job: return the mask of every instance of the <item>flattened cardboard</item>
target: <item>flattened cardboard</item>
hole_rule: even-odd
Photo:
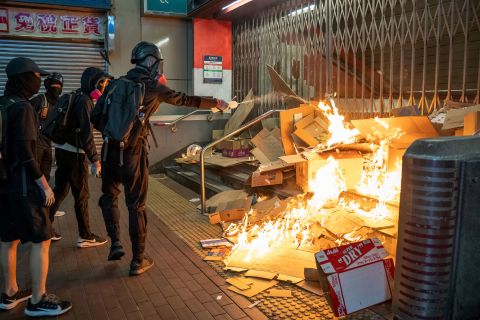
[[[244,275],[244,276],[249,277],[260,278],[264,279],[273,280],[277,275],[277,273],[269,272],[265,271],[253,270],[249,269]]]
[[[284,151],[286,155],[292,155],[296,153],[293,140],[291,135],[294,130],[294,119],[301,119],[309,115],[314,115],[315,107],[311,105],[302,105],[301,107],[285,110],[280,113],[280,125],[281,137]]]
[[[480,105],[476,105],[469,107],[465,108],[455,109],[448,110],[442,128],[444,130],[463,127],[464,125],[464,118],[466,114],[477,111],[480,111]]]
[[[230,252],[230,249],[228,248],[213,248],[215,249],[211,249],[204,258],[203,260],[208,261],[222,261],[226,255]]]
[[[271,289],[267,291],[267,295],[271,297],[280,297],[285,298],[292,297],[292,293],[291,290],[273,289]]]
[[[208,157],[205,157],[205,162],[206,164],[215,165],[221,167],[228,167],[236,165],[247,162],[251,162],[255,161],[255,157],[250,157],[232,158],[224,157],[218,154],[214,154]]]
[[[284,102],[287,107],[295,107],[303,103],[307,102],[297,95],[287,84],[276,71],[271,65],[267,65],[267,70],[269,74],[272,84],[274,90],[280,93],[284,96]]]
[[[206,248],[223,247],[221,246],[229,247],[233,247],[233,243],[224,238],[217,238],[215,239],[208,239],[200,240],[200,245],[201,243],[202,248]]]
[[[269,158],[263,153],[261,149],[257,147],[257,148],[252,149],[250,152],[255,158],[257,160],[262,164],[267,164],[271,162]]]
[[[248,195],[244,190],[229,190],[217,194],[207,199],[206,204],[207,212],[213,212],[217,211],[217,208],[219,204],[231,201],[231,200],[240,199],[245,199],[249,196]],[[196,207],[200,209],[200,206]]]
[[[290,282],[288,283],[296,284],[304,280],[303,278],[299,278],[286,275],[280,274],[277,276],[277,280],[285,282]]]
[[[232,132],[241,127],[242,123],[246,120],[248,116],[254,108],[254,98],[252,88],[244,99],[238,106],[235,111],[227,122],[224,131],[224,136]]]
[[[262,164],[258,167],[258,171],[262,173],[265,172],[281,169],[285,170],[286,169],[290,169],[294,167],[294,166],[295,165],[286,163],[281,160],[277,160],[277,161],[265,163],[266,164]]]
[[[240,279],[242,278],[228,278],[230,279],[226,279],[226,282],[232,285],[240,290],[246,290],[251,288],[251,284],[247,284]]]
[[[296,284],[296,285],[301,288],[307,291],[315,294],[319,296],[324,296],[324,291],[318,281],[302,281]]]
[[[260,257],[249,255],[249,251],[246,249],[240,248],[234,251],[226,258],[225,262],[226,266],[250,269],[269,272],[286,275],[298,278],[303,278],[304,268],[306,267],[315,268],[316,266],[314,254],[311,252],[301,250],[297,250],[291,247],[287,247],[284,245],[278,244],[279,247],[275,246],[270,248],[268,254]],[[249,261],[245,258],[250,256],[252,257]]]
[[[304,270],[304,274],[305,280],[310,281],[318,281],[319,278],[317,269],[311,268],[305,268]]]
[[[242,290],[239,289],[234,286],[232,286],[228,287],[228,289],[235,292],[245,296],[248,297],[252,297],[259,293],[272,287],[279,283],[275,280],[253,279],[252,277],[252,283],[250,287],[250,289]]]

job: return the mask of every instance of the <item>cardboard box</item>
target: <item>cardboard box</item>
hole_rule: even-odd
[[[374,238],[342,246],[321,251],[315,254],[315,258],[321,282],[328,287],[331,306],[336,317],[345,316],[349,314],[376,304],[390,300],[392,297],[394,270],[393,259],[383,259],[388,255],[378,238]]]
[[[415,140],[424,138],[437,137],[439,134],[427,116],[409,116],[405,117],[372,119],[356,120],[352,120],[352,124],[359,130],[362,136],[373,138],[378,145],[382,139],[396,137],[392,139],[388,151],[387,170],[392,171],[396,169],[396,161],[402,158],[407,149]]]
[[[223,210],[223,211],[210,214],[209,215],[209,220],[211,224],[217,224],[223,221],[223,222],[234,221],[242,219],[245,215],[246,211],[245,208],[239,208],[237,209]]]
[[[463,127],[464,125],[464,121],[465,115],[466,115],[472,112],[479,111],[480,111],[480,105],[476,105],[468,107],[457,109],[452,109],[447,111],[446,117],[442,128],[444,130]]]
[[[318,170],[327,164],[327,159],[331,156],[339,162],[339,166],[346,180],[347,189],[354,189],[361,179],[361,173],[363,169],[364,158],[360,153],[352,151],[350,152],[339,152],[323,153],[319,155],[317,159],[306,160],[299,157],[291,158],[291,161],[301,161],[296,163],[296,184],[305,192],[312,191],[308,182],[313,181]],[[287,158],[282,157],[282,160]]]
[[[224,141],[219,144],[219,149],[223,150],[222,151],[222,155],[226,157],[234,158],[245,157],[249,155],[249,147],[250,139],[229,139]]]
[[[328,122],[324,120],[320,117],[314,117],[313,115],[309,115],[294,125],[297,128],[294,132],[295,135],[309,146],[312,147],[316,146],[320,143],[328,139]]]
[[[469,113],[465,115],[464,120],[464,126],[463,135],[472,135],[476,133],[480,128],[480,111],[475,111]]]
[[[283,174],[282,170],[274,170],[276,171],[272,171],[262,172],[256,171],[252,173],[251,185],[252,187],[256,187],[272,185],[282,184],[283,180]]]
[[[304,104],[297,108],[289,109],[280,112],[280,124],[281,138],[285,155],[292,155],[297,153],[295,149],[294,142],[291,134],[294,130],[294,124],[309,115],[315,115],[315,107],[308,104]]]

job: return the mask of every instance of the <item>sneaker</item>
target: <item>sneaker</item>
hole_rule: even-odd
[[[85,238],[79,237],[77,241],[77,247],[81,248],[85,248],[103,245],[103,244],[107,243],[107,240],[98,236],[94,234],[90,234],[90,236]]]
[[[64,211],[56,211],[54,216],[56,217],[60,217],[65,215],[67,213]]]
[[[56,232],[54,230],[53,235],[51,238],[52,241],[58,241],[62,239],[62,236]]]
[[[120,242],[121,241],[115,241],[112,245],[110,249],[110,252],[108,256],[108,260],[111,261],[116,260],[120,260],[125,254],[123,247]]]
[[[18,290],[13,296],[9,296],[5,293],[0,294],[0,309],[5,310],[10,310],[17,306],[20,303],[30,298],[31,296],[31,290]]]
[[[148,270],[152,267],[153,267],[154,263],[152,259],[146,256],[145,255],[143,259],[140,263],[136,260],[132,260],[130,267],[129,275],[132,276],[140,275]]]
[[[31,299],[28,300],[28,303],[24,313],[28,316],[32,317],[51,316],[55,316],[62,315],[68,311],[73,307],[69,301],[62,301],[56,296],[52,294],[44,294],[41,300],[36,304],[31,303]]]

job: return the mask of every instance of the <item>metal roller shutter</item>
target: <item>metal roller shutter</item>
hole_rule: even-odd
[[[99,52],[104,49],[103,44],[93,43],[81,43],[55,42],[31,40],[18,40],[0,39],[0,96],[3,92],[7,78],[5,72],[5,66],[12,58],[20,56],[27,57],[35,60],[40,67],[50,72],[60,72],[64,77],[64,93],[79,88],[81,75],[84,69],[91,66],[107,70],[107,65]],[[44,89],[42,83],[41,93]]]

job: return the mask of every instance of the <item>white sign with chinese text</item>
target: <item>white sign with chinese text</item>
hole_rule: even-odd
[[[13,36],[46,37],[51,38],[70,38],[99,40],[103,41],[105,37],[105,17],[91,13],[85,12],[76,12],[46,9],[33,9],[9,7],[0,7],[0,36],[6,34]]]

